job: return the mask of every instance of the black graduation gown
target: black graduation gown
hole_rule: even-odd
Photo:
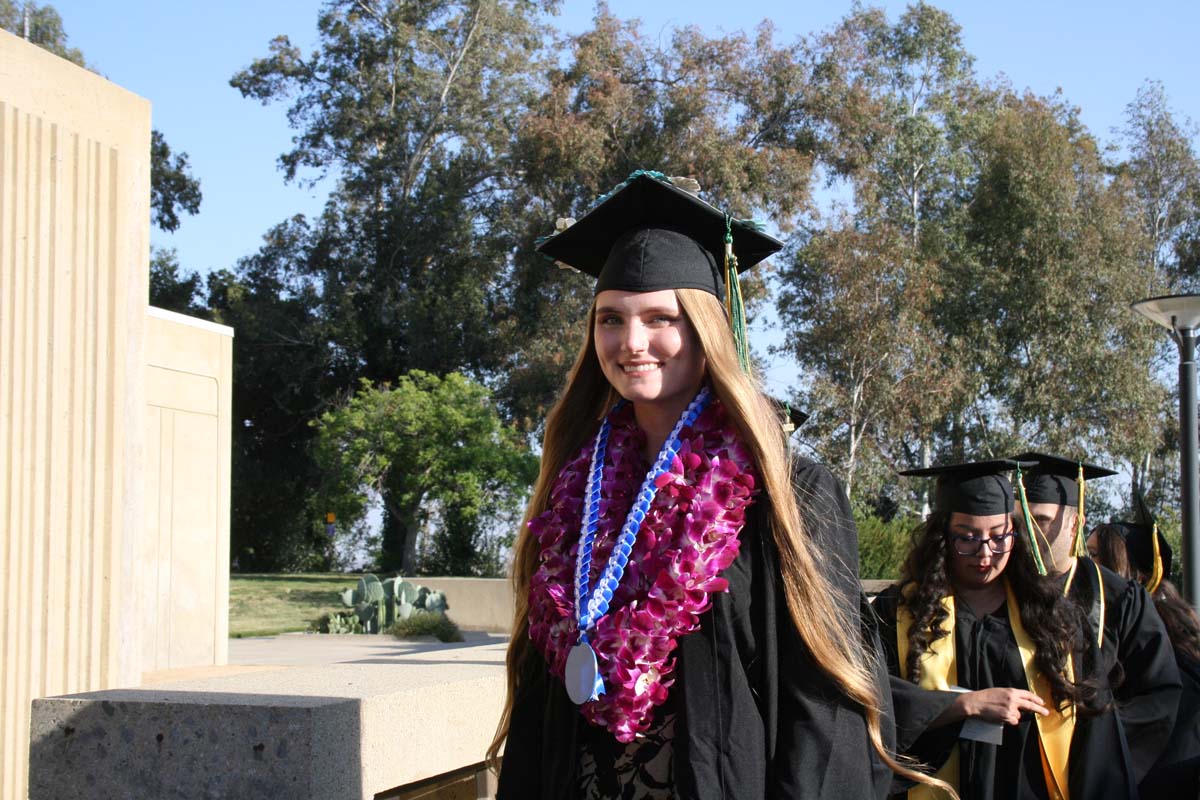
[[[927,727],[954,701],[954,693],[923,689],[900,677],[896,627],[899,587],[892,586],[876,598],[874,608],[880,620],[880,634],[891,679],[896,720],[898,750],[938,769],[945,763],[956,741],[960,750],[959,795],[974,800],[1048,798],[1033,712],[1023,714],[1018,725],[1005,725],[1001,745],[958,739],[961,722],[932,730]],[[1074,800],[1104,800],[1137,796],[1125,740],[1114,712],[1096,715],[1077,714],[1069,757],[1068,779],[1070,795]],[[1028,689],[1022,661],[1005,605],[980,619],[963,603],[956,603],[955,640],[958,685],[973,690],[997,687]],[[1092,664],[1096,654],[1077,654],[1075,664]]]
[[[1140,781],[1160,757],[1167,744],[1175,721],[1181,688],[1179,673],[1169,637],[1151,599],[1141,584],[1100,567],[1104,591],[1104,639],[1101,653],[1103,674],[1108,676],[1119,715],[1129,746],[1136,781]],[[1095,592],[1094,567],[1090,559],[1080,558],[1071,588],[1071,597],[1092,621],[1098,614]],[[1114,670],[1119,661],[1120,670]]]
[[[701,629],[678,640],[676,680],[670,701],[677,715],[673,766],[677,795],[684,800],[755,800],[759,798],[883,798],[892,775],[871,748],[862,711],[845,699],[815,667],[792,624],[782,594],[777,552],[765,517],[765,498],[760,498],[748,513],[738,557],[722,574],[729,582],[729,592],[714,594],[712,608],[701,617]],[[535,650],[521,675],[499,779],[498,800],[553,800],[574,797],[581,726],[588,724],[568,698],[560,680],[549,675],[543,659]],[[802,459],[793,475],[808,527],[849,616],[857,625],[861,620],[863,598],[857,576],[857,534],[844,492],[828,469]],[[893,744],[889,705],[884,728],[885,744]],[[886,676],[880,673],[876,678],[886,701]]]
[[[1166,748],[1159,759],[1139,785],[1140,796],[1146,800],[1169,797],[1190,798],[1200,797],[1200,663],[1176,649],[1176,659],[1182,682],[1182,689],[1175,726]]]

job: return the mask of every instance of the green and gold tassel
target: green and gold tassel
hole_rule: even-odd
[[[725,218],[726,230],[724,239],[725,245],[725,254],[724,263],[726,286],[726,307],[733,333],[735,345],[742,370],[749,375],[751,371],[751,366],[746,325],[744,305],[739,282],[736,256],[733,250],[732,217],[726,213]]]
[[[1031,550],[1039,575],[1044,576],[1048,574],[1041,554],[1035,531],[1038,529],[1029,511],[1021,469],[1019,465],[1016,469],[1016,481],[1019,500],[1023,516],[1024,526],[1031,544]]]

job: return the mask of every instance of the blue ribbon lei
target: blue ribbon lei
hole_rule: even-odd
[[[594,589],[590,585],[589,577],[594,543],[597,533],[603,468],[610,429],[611,411],[602,423],[595,439],[585,494],[585,502],[576,567],[576,613],[579,635],[578,643],[589,646],[588,633],[608,610],[614,593],[622,578],[639,531],[657,492],[656,479],[668,470],[680,447],[679,436],[683,428],[691,426],[711,400],[711,390],[704,386],[685,410],[662,446],[654,463],[648,472]],[[595,700],[606,691],[598,669],[590,700]],[[620,401],[612,410],[617,411],[625,401]]]

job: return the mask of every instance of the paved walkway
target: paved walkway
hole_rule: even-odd
[[[454,651],[486,645],[498,645],[488,649],[489,658],[502,665],[506,635],[472,631],[463,631],[464,642],[444,643],[431,637],[402,641],[389,635],[341,634],[282,634],[278,636],[230,639],[228,665],[157,671],[143,676],[142,685],[146,686],[176,681],[198,679],[295,666],[314,666],[344,663],[386,663],[434,653],[444,653],[453,659]]]

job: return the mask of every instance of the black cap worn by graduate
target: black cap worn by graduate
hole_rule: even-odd
[[[1087,555],[1084,531],[1085,518],[1084,511],[1086,481],[1116,475],[1116,471],[1080,461],[1031,451],[1013,457],[1021,462],[1035,462],[1033,466],[1018,475],[1018,496],[1023,498],[1022,509],[1027,529],[1032,531],[1037,528],[1028,509],[1028,503],[1043,503],[1075,507],[1077,512],[1071,552],[1073,556],[1082,557]]]
[[[699,185],[692,179],[670,178],[657,172],[639,170],[603,198],[577,222],[559,220],[559,231],[539,243],[538,251],[557,262],[598,278],[594,293],[612,289],[639,292],[684,288],[704,290],[725,301],[743,368],[749,369],[749,354],[745,333],[745,319],[737,276],[782,248],[782,242],[762,232],[754,221],[736,219],[698,198]]]
[[[781,421],[781,425],[785,433],[791,434],[804,424],[809,418],[809,414],[795,407],[789,402],[772,397],[771,399],[776,407]]]
[[[1014,507],[1013,487],[1006,474],[1021,465],[1012,460],[1002,459],[940,466],[902,471],[899,475],[912,477],[937,476],[934,504],[935,509],[948,513],[955,512],[977,516],[988,516],[1011,513]]]
[[[1138,491],[1135,495],[1135,522],[1117,522],[1113,524],[1120,532],[1124,540],[1128,557],[1136,569],[1147,575],[1145,585],[1148,592],[1152,593],[1157,589],[1163,578],[1170,574],[1172,559],[1172,550],[1162,533],[1158,530],[1157,519],[1148,506],[1142,493]]]

